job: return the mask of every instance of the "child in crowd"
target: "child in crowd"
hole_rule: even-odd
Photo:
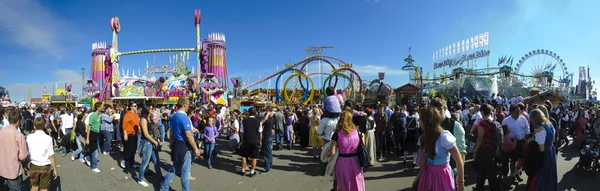
[[[27,136],[26,140],[30,156],[31,164],[29,170],[30,179],[31,185],[31,190],[48,190],[52,179],[55,179],[58,175],[54,156],[53,143],[53,139],[44,132],[45,127],[45,123],[44,119],[40,118],[36,118],[34,121],[35,132]]]
[[[322,114],[321,118],[338,118],[341,112],[341,107],[338,98],[334,96],[335,90],[333,87],[329,87],[326,89],[326,93],[327,97],[324,99],[323,104]]]
[[[204,131],[202,135],[205,141],[205,145],[204,154],[207,159],[207,164],[209,169],[213,168],[211,163],[216,141],[214,140],[217,138],[218,134],[217,130],[218,130],[215,126],[215,118],[209,118],[208,123],[208,124],[204,129]]]

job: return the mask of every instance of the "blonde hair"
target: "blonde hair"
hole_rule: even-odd
[[[341,132],[339,131],[344,132],[348,134],[353,131],[356,127],[353,122],[352,119],[352,113],[348,111],[345,111],[341,113],[340,118],[340,119],[337,124],[336,131]]]
[[[541,109],[537,108],[538,109],[535,109],[531,112],[530,119],[533,125],[550,124],[550,121],[546,117],[544,113]]]
[[[538,105],[536,109],[539,109],[544,115],[548,120],[550,118],[548,108],[545,107],[547,106],[542,105]]]

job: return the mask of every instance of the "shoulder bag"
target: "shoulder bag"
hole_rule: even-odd
[[[363,168],[371,167],[372,165],[370,163],[369,156],[368,152],[365,147],[362,140],[362,134],[358,129],[357,131],[359,138],[359,143],[357,149],[357,153],[360,165]]]

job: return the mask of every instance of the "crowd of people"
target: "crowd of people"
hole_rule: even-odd
[[[494,95],[490,98],[478,97],[470,101],[467,97],[449,99],[439,95],[420,105],[410,100],[391,107],[386,103],[358,104],[348,100],[342,103],[334,94],[334,88],[328,87],[322,106],[251,108],[243,111],[235,110],[228,111],[220,106],[198,105],[192,103],[186,98],[180,98],[175,106],[139,105],[135,103],[111,105],[98,103],[91,108],[38,108],[34,111],[23,108],[0,108],[0,130],[1,152],[0,176],[11,190],[23,190],[22,174],[30,175],[32,188],[47,189],[53,177],[58,175],[54,158],[55,152],[61,152],[63,157],[71,153],[70,159],[86,164],[93,173],[101,173],[98,164],[98,154],[120,153],[120,168],[137,170],[137,183],[145,187],[150,186],[145,178],[151,160],[154,165],[154,173],[162,182],[161,190],[168,190],[175,174],[180,174],[182,190],[190,190],[191,168],[195,158],[202,159],[208,169],[212,168],[218,139],[225,136],[229,142],[227,147],[242,157],[240,175],[253,177],[258,173],[269,173],[273,168],[273,150],[277,150],[312,147],[312,157],[327,164],[324,174],[332,179],[333,190],[354,191],[365,190],[364,169],[387,159],[395,159],[405,164],[410,160],[413,167],[419,169],[412,186],[413,190],[464,190],[465,161],[473,158],[477,174],[476,190],[483,190],[486,179],[491,190],[502,190],[522,181],[522,171],[527,175],[527,190],[557,190],[556,155],[559,147],[569,146],[568,136],[572,136],[575,148],[598,153],[597,147],[586,142],[600,136],[600,125],[593,105],[573,103],[553,104],[547,101],[540,105],[525,105],[520,96],[509,99]],[[160,167],[159,153],[168,142],[172,166],[163,174]],[[257,159],[264,160],[264,170],[257,172]],[[141,161],[136,161],[135,154],[141,155]]]

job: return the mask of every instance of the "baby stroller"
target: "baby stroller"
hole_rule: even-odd
[[[599,154],[600,156],[598,145],[598,138],[594,137],[586,136],[583,148],[580,151],[580,157],[578,162],[575,166],[576,172],[579,175],[586,175],[591,178],[595,177],[597,172],[600,170],[600,159]]]

